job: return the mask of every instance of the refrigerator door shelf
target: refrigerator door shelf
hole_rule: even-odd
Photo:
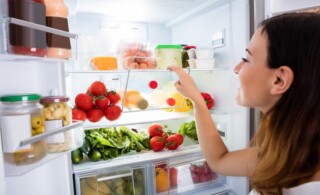
[[[1,39],[0,40],[3,41],[3,42],[0,48],[0,59],[3,60],[17,60],[40,61],[51,61],[49,62],[64,61],[68,62],[71,61],[75,61],[77,58],[77,53],[76,49],[77,43],[77,37],[79,37],[75,34],[64,31],[58,29],[52,28],[34,23],[14,18],[8,17],[2,17],[2,26],[0,35],[2,35]],[[9,26],[10,24],[14,24],[20,26],[46,32],[48,34],[53,34],[58,35],[62,37],[66,37],[70,39],[72,50],[72,57],[69,59],[54,58],[44,57],[40,57],[28,55],[17,55],[9,52],[10,43],[9,40]]]
[[[71,134],[67,134],[73,136],[69,145],[63,144],[64,147],[67,146],[69,147],[64,151],[62,152],[52,153],[47,153],[47,155],[43,158],[35,163],[23,165],[8,163],[4,160],[5,175],[8,176],[19,176],[24,174],[44,164],[48,163],[48,162],[68,153],[73,150],[83,145],[83,140],[84,136],[83,131],[82,122],[76,122],[70,125],[37,135],[25,140],[21,140],[20,146],[22,146],[30,144],[44,140],[51,136],[62,134],[66,132],[71,132]]]

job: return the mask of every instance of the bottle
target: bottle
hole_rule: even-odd
[[[189,63],[188,64],[188,60],[194,58],[191,56],[189,56],[190,51],[189,53],[188,50],[197,48],[194,46],[187,46],[189,45],[183,47],[182,56],[182,67],[184,68],[191,67]]]
[[[49,27],[54,28],[68,32],[69,30],[68,21],[67,16],[68,18],[68,11],[69,11],[63,0],[45,0],[46,14],[46,25]],[[48,46],[47,53],[47,57],[56,58],[68,59],[71,58],[71,48],[70,39],[67,37],[65,37],[58,35],[50,33],[47,33],[47,42]]]
[[[44,57],[47,51],[46,36],[46,32],[25,27],[10,23],[9,26],[8,52],[13,54],[26,55]],[[8,16],[14,18],[46,26],[46,9],[43,0],[8,0]]]
[[[4,155],[4,159],[7,163],[19,165],[22,165],[34,163],[40,160],[47,155],[46,141],[44,139],[24,146],[20,146],[20,142],[29,138],[33,136],[41,134],[45,132],[44,124],[45,118],[44,120],[43,106],[39,103],[40,95],[36,94],[15,94],[11,95],[5,95],[0,97],[2,104],[0,108],[0,119],[3,151]]]
[[[124,97],[125,98],[123,102],[124,102],[124,106],[130,110],[137,109],[141,110],[145,110],[148,106],[149,105],[147,100],[142,97],[139,91],[135,90],[129,90],[125,92],[125,95],[123,91],[119,91],[118,90],[119,96],[120,94],[122,101]]]

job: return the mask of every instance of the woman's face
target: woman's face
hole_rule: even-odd
[[[266,33],[261,34],[261,27],[254,34],[250,41],[247,49],[246,50],[246,57],[238,64],[234,67],[234,72],[239,75],[240,87],[236,99],[239,105],[250,107],[258,109],[263,112],[265,112],[269,110],[277,100],[270,92],[272,84],[273,75],[275,70],[268,68],[267,63],[267,47],[268,41]]]

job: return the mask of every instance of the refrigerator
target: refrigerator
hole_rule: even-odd
[[[45,96],[53,94],[70,97],[70,107],[74,106],[76,94],[84,92],[93,81],[102,81],[111,89],[135,89],[147,96],[155,92],[147,85],[152,81],[157,81],[159,89],[164,88],[172,91],[172,84],[177,78],[173,73],[163,69],[143,70],[131,70],[123,69],[120,60],[118,60],[118,70],[106,71],[91,70],[90,59],[97,56],[116,56],[122,44],[126,41],[137,40],[146,43],[151,48],[159,44],[184,44],[193,45],[199,48],[209,48],[214,50],[215,66],[210,69],[186,69],[196,82],[200,90],[211,94],[214,98],[215,104],[211,112],[222,138],[230,151],[247,147],[257,125],[259,112],[238,106],[235,101],[238,85],[237,75],[233,71],[233,67],[245,54],[245,49],[253,32],[261,20],[280,13],[318,8],[320,4],[315,0],[310,1],[266,0],[262,1],[244,0],[152,1],[106,1],[64,0],[69,9],[69,32],[65,32],[43,26],[17,20],[8,17],[6,1],[2,0],[0,5],[2,21],[0,33],[0,96],[8,94],[35,93]],[[191,165],[204,166],[205,162],[198,144],[185,137],[184,144],[174,151],[165,150],[160,152],[144,151],[134,152],[112,159],[93,162],[85,158],[80,164],[71,164],[71,150],[55,154],[49,154],[41,161],[28,166],[9,165],[4,161],[3,152],[0,152],[0,194],[9,195],[31,194],[52,195],[73,195],[84,194],[87,187],[94,188],[93,194],[109,194],[105,190],[111,190],[116,194],[121,194],[130,188],[134,189],[131,194],[233,194],[244,195],[250,193],[249,180],[244,177],[233,177],[212,173],[215,178],[208,181],[198,182],[192,181]],[[69,38],[72,46],[72,58],[67,60],[61,59],[10,54],[7,50],[8,36],[8,27],[10,23],[26,26]],[[45,139],[65,131],[72,131],[80,138],[85,130],[125,126],[142,130],[152,123],[166,124],[176,132],[182,123],[193,121],[193,112],[168,112],[168,110],[151,107],[141,111],[124,109],[120,118],[114,121],[103,119],[99,123],[77,122],[66,128],[59,129],[54,133],[45,133],[37,139]],[[162,166],[168,173],[172,167],[178,170],[178,184],[167,191],[157,193],[157,183],[155,170]],[[117,191],[109,186],[116,181],[128,184]],[[114,15],[122,10],[128,12],[118,19]],[[82,145],[81,140],[76,144],[74,149]],[[18,141],[33,142],[32,138]],[[168,174],[165,178],[167,183],[170,179]],[[0,141],[3,151],[3,136]],[[119,7],[121,2],[125,2],[125,6]]]

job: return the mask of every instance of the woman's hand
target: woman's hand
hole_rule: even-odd
[[[179,80],[176,83],[175,81],[175,86],[178,92],[180,92],[182,95],[191,100],[195,103],[199,101],[204,102],[199,90],[196,85],[192,77],[184,71],[181,67],[174,66],[170,66],[169,65],[168,70],[175,72],[177,75]]]

